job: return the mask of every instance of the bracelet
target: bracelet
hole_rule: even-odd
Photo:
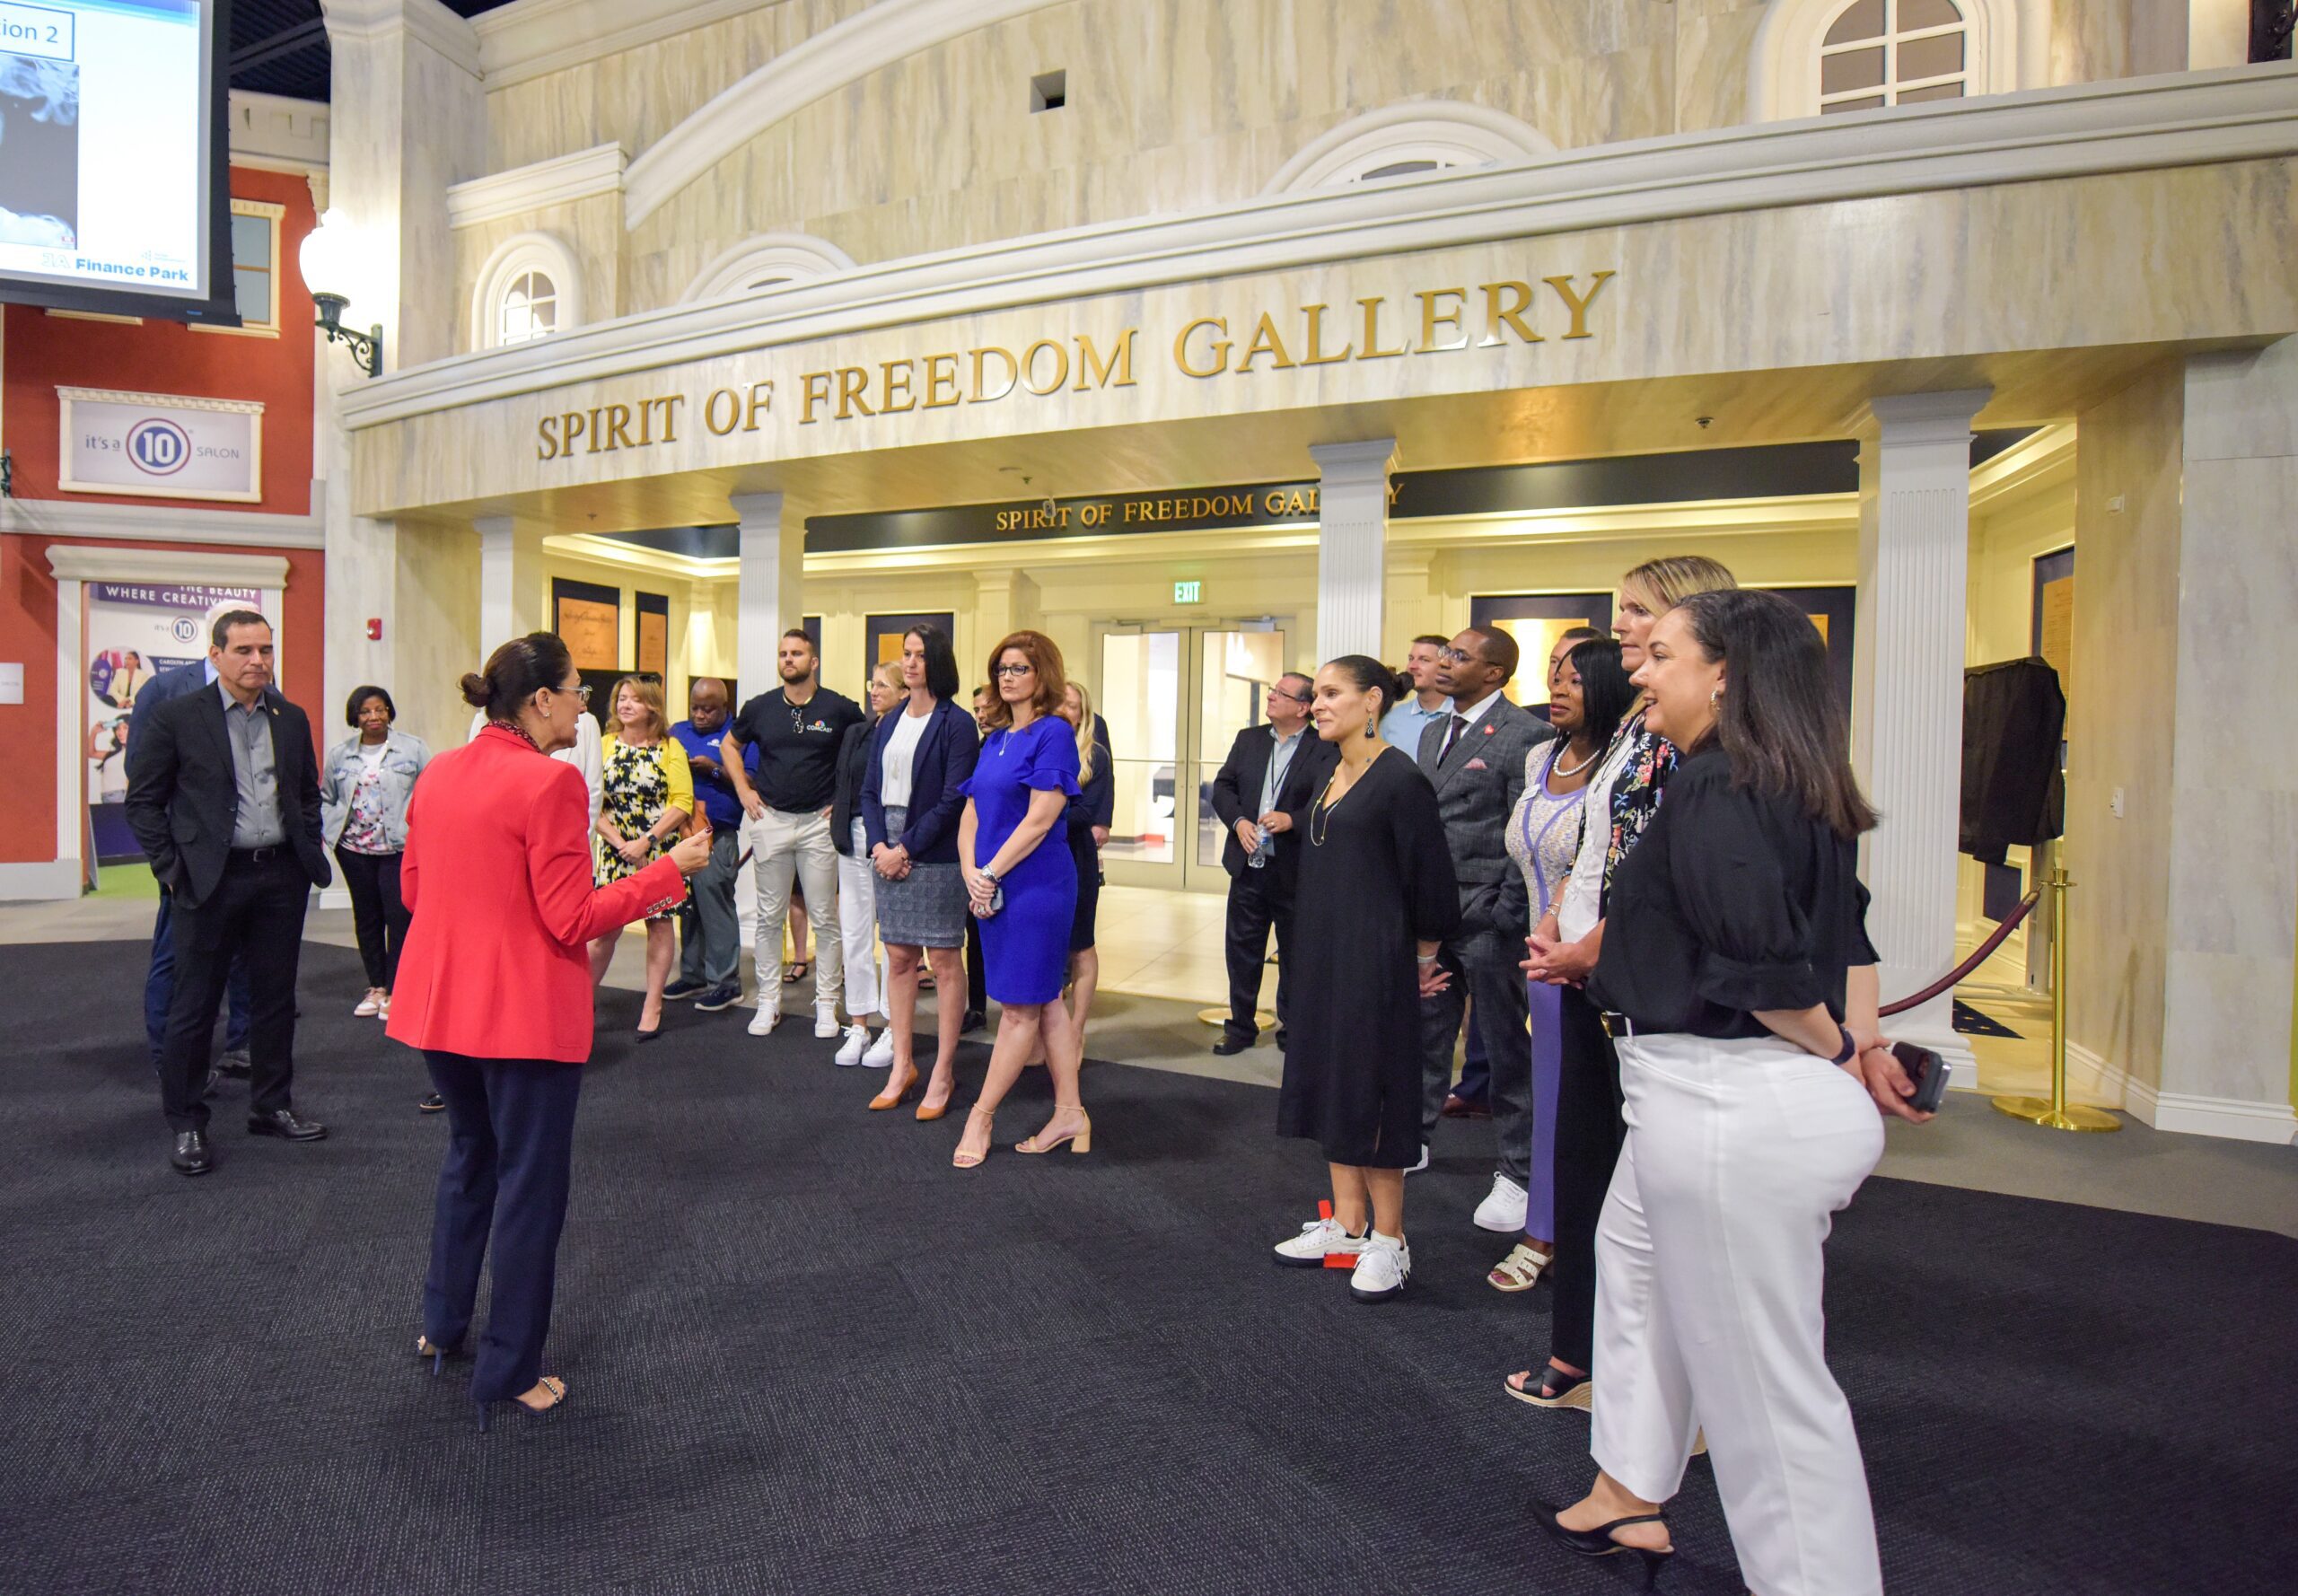
[[[1441,955],[1436,954],[1419,956],[1416,959],[1417,963],[1424,965],[1434,963],[1437,961]]]
[[[1856,1040],[1847,1028],[1839,1025],[1838,1029],[1842,1039],[1842,1046],[1839,1051],[1830,1062],[1838,1066],[1848,1064],[1855,1056],[1857,1051]]]

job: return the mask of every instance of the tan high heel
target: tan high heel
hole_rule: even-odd
[[[1064,1105],[1056,1103],[1056,1113],[1067,1109],[1076,1109],[1083,1122],[1078,1128],[1045,1141],[1035,1136],[1014,1145],[1014,1152],[1029,1154],[1047,1153],[1056,1150],[1065,1143],[1070,1143],[1072,1153],[1083,1154],[1090,1152],[1092,1128],[1090,1116],[1085,1114],[1081,1104]]]
[[[979,1166],[986,1159],[990,1140],[994,1140],[994,1110],[977,1106],[969,1111],[967,1127],[969,1134],[974,1117],[984,1117],[990,1124],[992,1137],[986,1140],[983,1153],[969,1153],[962,1145],[953,1153],[952,1167],[959,1169],[970,1169]]]
[[[913,1066],[909,1078],[898,1091],[890,1089],[881,1093],[870,1101],[868,1108],[873,1110],[890,1110],[899,1107],[920,1084],[921,1077]]]

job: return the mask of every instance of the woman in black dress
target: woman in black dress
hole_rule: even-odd
[[[1280,1263],[1317,1268],[1331,1252],[1357,1258],[1350,1290],[1359,1302],[1382,1301],[1401,1292],[1411,1270],[1402,1219],[1404,1173],[1421,1155],[1419,998],[1441,991],[1449,978],[1435,957],[1442,941],[1457,931],[1460,897],[1434,789],[1411,758],[1379,741],[1380,718],[1390,706],[1392,675],[1377,660],[1351,654],[1325,665],[1315,677],[1311,717],[1320,739],[1338,746],[1340,763],[1309,814],[1296,889],[1294,992],[1278,1108],[1279,1134],[1319,1141],[1330,1166],[1333,1214],[1275,1248]]]

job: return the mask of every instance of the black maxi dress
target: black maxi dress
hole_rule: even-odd
[[[1422,1077],[1417,942],[1446,940],[1459,929],[1459,891],[1434,788],[1412,759],[1393,749],[1378,755],[1339,803],[1328,806],[1321,794],[1304,825],[1295,897],[1289,1033],[1278,1102],[1278,1134],[1318,1141],[1329,1163],[1399,1170],[1417,1164],[1421,1153]]]

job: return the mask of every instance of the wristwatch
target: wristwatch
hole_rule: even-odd
[[[1836,1065],[1847,1065],[1857,1053],[1857,1043],[1847,1027],[1838,1026],[1842,1039],[1842,1048],[1831,1061]]]

